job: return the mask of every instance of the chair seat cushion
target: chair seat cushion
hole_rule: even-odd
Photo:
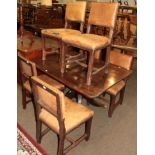
[[[66,43],[71,44],[73,46],[84,49],[89,50],[96,50],[101,49],[105,47],[110,44],[110,42],[108,38],[106,37],[93,34],[82,34],[74,35],[71,34],[67,35],[63,35],[62,40]]]
[[[125,87],[125,82],[123,80],[121,81],[110,88],[106,91],[108,94],[116,96],[120,91],[121,89]]]
[[[80,104],[78,104],[69,99],[70,98],[65,97],[65,120],[64,122],[66,130],[66,133],[70,132],[72,130],[77,127],[81,124],[83,123],[90,118],[93,117],[94,113],[93,111],[84,106]],[[57,118],[44,109],[42,109],[39,116],[40,120],[42,121],[49,127],[57,133],[59,134],[59,127]]]
[[[50,85],[51,85],[60,90],[63,90],[65,86],[57,81],[44,74],[40,75],[39,74],[38,78],[44,81]],[[31,93],[31,89],[29,81],[27,80],[24,84],[24,88]]]
[[[77,30],[69,29],[61,28],[57,28],[59,29],[44,29],[40,32],[44,35],[45,35],[53,37],[59,39],[61,39],[63,35],[70,34],[74,34],[72,35],[76,34],[80,34],[81,32]]]

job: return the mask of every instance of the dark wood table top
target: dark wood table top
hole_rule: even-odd
[[[51,54],[53,55],[49,55],[46,60],[43,61],[41,58],[37,58],[32,61],[36,63],[37,69],[48,75],[58,81],[62,83],[67,87],[68,87],[73,90],[74,90],[82,95],[83,95],[88,98],[93,98],[97,97],[107,90],[109,88],[123,79],[127,78],[131,73],[131,72],[110,64],[109,67],[109,73],[107,74],[102,73],[104,72],[99,72],[98,74],[94,75],[92,80],[92,84],[89,86],[86,85],[86,70],[82,68],[79,67],[81,66],[75,66],[71,68],[68,68],[64,74],[63,75],[60,71],[59,58],[58,54]]]

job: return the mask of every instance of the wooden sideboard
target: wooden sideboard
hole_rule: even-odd
[[[62,3],[53,3],[52,7],[47,7],[37,6],[37,7],[30,5],[23,5],[23,13],[24,25],[25,29],[32,31],[33,33],[37,33],[40,34],[41,29],[46,28],[60,28],[64,27],[64,23],[65,23],[64,19],[65,13],[65,7],[66,5]],[[18,15],[19,17],[19,12]],[[18,22],[19,24],[19,19]]]

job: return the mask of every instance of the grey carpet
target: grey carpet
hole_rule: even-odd
[[[76,147],[69,152],[68,155],[136,155],[137,145],[136,139],[137,135],[137,130],[136,126],[137,122],[137,74],[136,63],[135,65],[133,74],[130,78],[127,84],[124,100],[122,105],[121,105],[115,110],[112,118],[108,118],[107,114],[107,110],[100,107],[96,107],[92,105],[88,106],[94,110],[95,114],[92,125],[91,136],[88,142],[84,141]],[[18,121],[27,132],[35,139],[35,123],[32,104],[28,104],[26,110],[23,110],[22,106],[21,89],[18,85],[18,91],[17,100],[18,102],[17,107],[18,117]],[[49,132],[46,136],[43,137],[41,145],[50,155],[55,155],[57,147],[57,136],[53,132]],[[82,126],[80,129],[72,134],[74,136],[78,136],[83,130]]]

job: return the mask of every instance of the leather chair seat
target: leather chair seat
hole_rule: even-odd
[[[87,119],[91,118],[94,114],[94,112],[86,107],[80,104],[78,104],[69,99],[70,98],[65,97],[65,112],[64,114],[65,118],[65,122],[64,122],[66,130],[66,133],[68,133],[73,129],[77,127],[81,124],[85,122]],[[59,126],[57,118],[50,114],[49,112],[42,108],[42,109],[39,115],[40,120],[44,122],[47,126],[54,130],[55,132],[59,134]]]
[[[43,74],[44,75],[39,75],[38,78],[44,81],[50,85],[51,85],[56,88],[60,90],[63,90],[64,89],[64,85],[49,77]],[[31,89],[29,81],[28,80],[24,83],[24,87],[27,91],[31,92]]]
[[[125,86],[125,82],[123,80],[121,81],[110,88],[106,91],[108,94],[115,96],[120,92],[120,90],[124,88]]]
[[[101,49],[105,47],[110,44],[110,42],[108,38],[106,37],[93,34],[82,34],[74,35],[70,34],[68,35],[64,35],[62,38],[62,40],[66,43],[73,45],[73,46],[89,50],[96,50]]]
[[[77,34],[81,34],[81,32],[77,30],[69,29],[64,29],[66,28],[58,29],[60,28],[56,29],[44,29],[40,32],[44,35],[45,35],[53,37],[58,39],[62,39],[62,37],[65,33],[65,35],[68,34],[74,34],[72,35]]]

